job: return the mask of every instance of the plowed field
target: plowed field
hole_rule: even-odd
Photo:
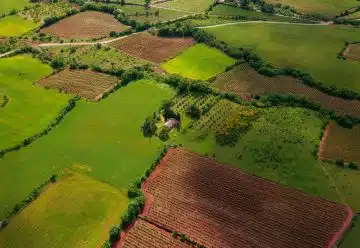
[[[128,248],[147,248],[151,247],[166,248],[187,248],[191,247],[189,244],[183,243],[179,240],[172,237],[171,234],[143,220],[138,219],[135,224],[126,235],[125,239],[123,244],[117,246],[119,247]]]
[[[117,82],[117,78],[108,75],[87,70],[65,70],[46,78],[41,80],[37,82],[37,84],[44,87],[53,88],[59,89],[67,93],[71,93],[75,95],[80,96],[92,100],[96,100],[100,99],[105,92],[109,90],[115,86]]]
[[[243,172],[243,171],[225,166],[212,160],[181,149],[172,149],[168,153],[155,173],[142,187],[151,203],[143,214],[147,216],[149,220],[164,225],[171,230],[177,230],[209,248],[209,247],[274,248],[304,247],[321,248],[330,247],[340,236],[342,232],[349,224],[352,216],[352,211],[346,206],[327,201],[278,184]]]
[[[52,34],[58,37],[63,38],[99,38],[108,36],[111,31],[121,32],[129,28],[119,22],[111,15],[99,12],[93,11],[86,11],[67,18],[60,21],[50,26],[45,28],[40,31],[41,33]]]
[[[194,44],[194,40],[190,38],[162,38],[157,36],[153,36],[148,33],[144,32],[144,33],[135,34],[123,39],[110,43],[110,45],[118,49],[127,53],[156,63],[160,63],[174,56],[186,48]]]
[[[308,86],[302,83],[294,78],[286,76],[268,77],[262,75],[258,73],[247,64],[242,64],[219,76],[214,82],[214,86],[222,91],[235,93],[242,97],[247,97],[250,95],[260,95],[270,93],[278,93],[287,94],[292,93],[306,96],[310,100],[318,104],[326,109],[330,109],[341,115],[349,115],[360,116],[360,101],[354,100],[347,100],[337,97],[331,96],[316,89]]]
[[[344,128],[340,126],[335,123],[331,123],[331,126],[328,137],[325,141],[324,146],[324,150],[322,154],[322,159],[331,159],[329,160],[343,159],[347,162],[352,161],[360,163],[360,127],[359,125],[351,129]]]
[[[345,57],[352,60],[360,61],[360,43],[355,43],[357,44],[350,44],[347,49],[346,52]]]

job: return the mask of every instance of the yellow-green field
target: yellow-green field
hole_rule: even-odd
[[[0,9],[0,14],[4,14],[7,13],[12,10],[17,10],[21,9],[30,4],[29,0],[1,0]]]
[[[1,36],[8,37],[15,36],[19,36],[30,31],[38,26],[39,25],[29,20],[26,20],[19,16],[15,15],[11,15],[0,19],[0,38]]]
[[[33,202],[15,217],[11,219],[10,224],[4,230],[0,232],[0,248],[18,248],[22,247],[33,248],[81,248],[100,247],[103,242],[108,238],[108,232],[112,226],[118,224],[122,215],[126,209],[128,203],[126,191],[122,191],[111,186],[100,182],[79,174],[67,174],[56,183],[50,185],[46,191],[42,193],[38,199]]]

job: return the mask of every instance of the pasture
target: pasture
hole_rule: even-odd
[[[173,1],[169,1],[153,5],[156,7],[162,7],[171,9],[181,11],[192,13],[197,13],[205,11],[214,2],[211,0],[195,0],[197,1],[189,0],[171,0]]]
[[[38,25],[30,20],[26,20],[21,17],[17,15],[11,15],[0,19],[0,37],[2,36],[4,37],[19,36],[28,32],[36,28]]]
[[[234,93],[246,99],[255,95],[265,95],[270,93],[291,94],[291,93],[307,97],[309,100],[318,104],[325,109],[333,110],[340,115],[347,115],[360,116],[360,101],[356,100],[347,100],[329,95],[306,85],[294,78],[287,76],[266,77],[258,73],[247,64],[245,63],[239,65],[227,72],[218,76],[212,84],[221,91]]]
[[[80,13],[64,19],[48,27],[41,29],[40,33],[50,34],[54,35],[60,38],[65,38],[69,39],[74,38],[100,38],[107,37],[111,31],[120,32],[125,31],[128,27],[124,25],[119,22],[111,15],[100,12],[92,11],[86,11]]]
[[[297,24],[281,24],[263,23],[253,24],[239,23],[238,25],[226,26],[204,29],[209,33],[214,35],[219,39],[233,46],[249,48],[273,65],[280,67],[292,67],[311,74],[315,80],[321,81],[326,85],[349,89],[354,91],[360,94],[360,74],[356,72],[360,71],[360,63],[338,59],[337,54],[344,46],[345,41],[358,41],[360,33],[359,29],[347,26],[336,25],[332,26],[309,26]]]
[[[189,48],[174,58],[162,64],[161,67],[166,71],[171,74],[178,74],[184,77],[193,79],[206,80],[220,73],[224,72],[227,67],[235,63],[235,60],[227,56],[227,55],[220,51],[203,44],[197,44]]]
[[[140,80],[123,87],[100,102],[79,101],[76,106],[56,128],[47,135],[39,139],[30,146],[8,154],[0,162],[0,175],[8,175],[0,180],[0,219],[13,208],[15,204],[22,200],[36,187],[46,180],[53,174],[65,168],[69,168],[89,175],[94,178],[119,188],[126,188],[145,173],[145,171],[157,157],[164,145],[158,138],[145,138],[140,128],[146,118],[151,114],[159,109],[163,100],[172,98],[174,94],[173,90],[164,85],[151,80]]]
[[[100,100],[105,93],[114,88],[117,83],[119,83],[117,78],[106,74],[94,72],[89,70],[65,70],[63,71],[41,80],[37,82],[37,85],[47,88],[52,88],[59,89],[61,92],[68,93],[78,96],[83,97],[90,100]]]
[[[178,53],[182,51],[186,48],[194,44],[193,38],[163,38],[158,36],[154,36],[146,32],[141,33],[133,34],[126,38],[115,41],[110,43],[109,45],[124,52],[137,57],[156,63],[160,63],[174,56]]]
[[[2,0],[0,6],[0,15],[3,14],[5,14],[11,11],[12,10],[18,10],[22,9],[26,6],[30,5],[30,4],[29,0],[15,0],[17,1],[11,0]]]
[[[35,134],[46,128],[50,122],[54,120],[59,113],[66,105],[70,97],[56,92],[57,91],[43,89],[33,85],[34,82],[48,76],[52,73],[51,67],[42,63],[38,60],[26,55],[0,59],[0,92],[8,97],[8,101],[5,107],[1,109],[0,120],[0,150],[19,144],[26,138]]]
[[[46,248],[51,247],[55,248],[72,247],[82,248],[95,247],[101,247],[102,243],[108,238],[108,231],[113,225],[117,225],[122,215],[126,210],[128,201],[126,191],[122,191],[109,185],[79,174],[73,174],[69,173],[62,177],[56,183],[52,184],[34,201],[27,207],[12,219],[6,229],[0,232],[0,247],[13,248],[23,247],[34,248]]]

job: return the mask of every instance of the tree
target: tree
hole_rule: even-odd
[[[151,0],[145,0],[145,8],[149,8],[150,6]]]
[[[111,242],[112,243],[116,242],[119,238],[119,234],[121,230],[120,229],[120,228],[115,226],[113,227],[112,227],[109,234],[109,238]]]
[[[201,115],[201,111],[200,110],[196,105],[193,104],[188,108],[187,113],[192,119],[199,119]]]

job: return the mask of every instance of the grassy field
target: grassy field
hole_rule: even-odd
[[[360,71],[360,63],[351,61],[341,60],[337,58],[337,54],[344,46],[345,41],[355,41],[359,39],[360,33],[359,29],[343,26],[306,26],[293,24],[290,28],[288,24],[242,24],[211,28],[205,30],[231,45],[250,48],[269,62],[274,65],[281,67],[293,67],[305,72],[309,73],[317,80],[323,81],[327,85],[332,85],[341,88],[347,88],[360,93],[360,74],[356,72]]]
[[[21,17],[16,15],[11,15],[13,16],[8,16],[0,19],[0,37],[2,36],[6,37],[15,36],[19,36],[30,31],[38,26],[37,24],[29,20],[26,20]]]
[[[14,9],[16,10],[21,9],[30,4],[29,0],[15,0],[17,1],[11,0],[1,0],[0,9],[0,15],[3,14],[7,13],[12,10]]]
[[[328,15],[333,16],[337,14],[339,14],[349,9],[359,5],[359,3],[354,0],[344,0],[340,1],[336,0],[267,0],[267,2],[275,4],[279,3],[284,5],[288,5],[295,8],[299,11],[301,12],[316,13]]]
[[[75,61],[81,64],[84,64],[92,66],[98,66],[104,69],[128,69],[137,66],[148,64],[148,62],[139,58],[133,57],[121,52],[115,48],[102,46],[100,49],[94,46],[84,46],[82,47],[74,47],[62,48],[56,47],[50,48],[46,48],[45,51],[52,56],[61,59],[65,61],[65,63],[70,64]]]
[[[121,188],[126,188],[138,178],[143,175],[145,171],[157,157],[163,146],[162,141],[155,139],[144,138],[140,128],[146,118],[159,109],[163,100],[173,98],[173,91],[168,87],[150,80],[143,80],[131,83],[127,86],[122,88],[104,100],[96,103],[92,102],[80,101],[72,112],[54,130],[31,145],[17,152],[10,153],[0,160],[0,175],[7,175],[0,182],[0,219],[12,209],[14,205],[24,198],[36,187],[49,178],[51,174],[67,167],[87,174],[99,180]]]
[[[120,7],[120,9],[124,11],[126,15],[130,20],[134,20],[138,22],[142,22],[144,23],[148,22],[151,23],[155,23],[162,22],[175,19],[181,17],[188,15],[188,13],[184,12],[158,8],[154,7],[151,8],[146,10],[145,7],[141,6],[129,5],[125,5]],[[156,12],[160,13],[156,16],[155,14]]]
[[[209,47],[203,44],[198,44],[194,46],[189,48],[173,59],[166,62],[161,66],[169,73],[174,74],[180,74],[180,75],[188,78],[195,79],[206,80],[212,77],[221,72],[225,71],[226,67],[232,65],[235,61],[220,51]]]
[[[156,6],[173,9],[183,11],[195,13],[202,12],[206,10],[213,2],[212,0],[195,0],[197,1],[191,0],[174,0],[170,1],[154,5]]]
[[[38,60],[28,56],[15,56],[17,57],[5,58],[0,59],[0,92],[9,98],[7,105],[1,110],[0,119],[0,150],[13,145],[17,145],[29,136],[33,135],[44,129],[58,114],[66,105],[67,101],[70,97],[63,94],[60,94],[55,91],[43,89],[32,84],[36,81],[51,74],[52,70],[50,66],[43,64]]]
[[[100,247],[108,236],[108,232],[112,226],[118,224],[122,215],[126,211],[128,201],[126,192],[79,174],[67,175],[54,184],[53,184],[26,208],[12,219],[9,225],[0,234],[0,247],[13,248],[23,247],[34,248],[46,248],[51,247],[55,248],[72,247],[82,248],[95,247]]]

